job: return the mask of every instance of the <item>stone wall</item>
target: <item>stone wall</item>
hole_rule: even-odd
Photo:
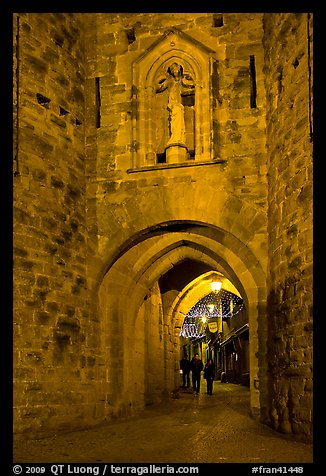
[[[265,90],[263,73],[262,14],[227,14],[217,17],[211,14],[107,14],[85,15],[86,81],[86,112],[87,199],[89,240],[88,281],[94,294],[99,290],[102,296],[103,278],[107,281],[104,288],[111,291],[111,301],[98,309],[100,321],[110,320],[112,312],[117,312],[116,321],[135,320],[138,306],[132,307],[133,293],[139,293],[141,305],[155,283],[169,267],[160,262],[168,249],[165,240],[153,242],[156,231],[162,227],[162,237],[171,236],[171,229],[163,224],[201,223],[214,228],[212,240],[221,244],[221,252],[229,263],[237,255],[239,260],[234,271],[239,277],[251,301],[248,311],[252,317],[252,378],[254,386],[252,404],[259,416],[259,406],[266,410],[266,320],[264,312],[264,297],[265,281],[262,276],[267,265],[267,189],[265,135]],[[133,160],[134,150],[138,145],[133,136],[133,123],[153,113],[145,101],[140,105],[135,102],[133,69],[136,62],[150,54],[172,28],[181,31],[187,41],[202,50],[208,49],[214,57],[215,65],[212,71],[212,90],[205,84],[197,85],[203,89],[202,94],[211,98],[213,119],[213,155],[206,164],[186,163],[176,166],[138,167]],[[167,381],[173,381],[175,355],[179,354],[169,322],[163,322],[167,331],[164,355]],[[143,283],[143,298],[135,274],[136,263],[143,252],[145,270],[156,259],[157,271],[152,273],[152,281]],[[119,360],[113,351],[114,361],[125,374],[129,350],[125,348]],[[181,252],[173,254],[173,263],[177,264],[185,256]],[[185,232],[183,237],[194,241],[200,238]],[[212,244],[205,244],[205,253],[209,255]],[[194,245],[187,248],[188,253],[193,253]],[[122,257],[131,254],[128,262]],[[119,333],[111,337],[119,340]]]
[[[94,380],[96,343],[95,321],[89,307],[87,294],[85,197],[86,187],[84,141],[84,79],[83,32],[79,16],[72,14],[20,14],[14,15],[14,55],[15,61],[14,94],[19,87],[18,101],[13,105],[16,119],[14,197],[14,329],[15,431],[28,431],[32,428],[37,431],[51,432],[55,428],[83,426],[93,399],[87,385]]]
[[[306,13],[294,14],[264,14],[264,42],[266,63],[265,76],[267,96],[267,127],[269,194],[269,268],[268,278],[269,358],[269,379],[270,416],[272,424],[279,431],[311,437],[312,425],[312,290],[313,279],[312,258],[312,125],[311,121],[312,89],[311,77],[312,59],[312,16]]]

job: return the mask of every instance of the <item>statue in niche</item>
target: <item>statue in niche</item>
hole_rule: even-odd
[[[169,113],[169,131],[170,137],[167,146],[180,144],[185,145],[185,126],[184,107],[182,103],[181,95],[193,94],[195,86],[194,81],[188,72],[184,74],[182,66],[174,61],[167,69],[167,74],[160,77],[158,81],[158,85],[156,88],[156,93],[160,93],[168,89],[169,92],[167,109]]]

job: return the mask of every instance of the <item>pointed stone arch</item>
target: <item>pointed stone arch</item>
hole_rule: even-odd
[[[263,342],[266,323],[265,314],[265,273],[255,256],[239,239],[232,237],[230,233],[204,223],[185,223],[160,224],[150,230],[143,230],[128,241],[107,271],[99,290],[99,303],[106,356],[111,356],[111,367],[114,361],[111,380],[120,382],[120,390],[112,393],[110,398],[113,406],[125,410],[131,401],[131,407],[141,405],[141,398],[153,400],[153,386],[162,391],[172,391],[177,383],[178,376],[176,372],[179,355],[177,336],[178,320],[172,317],[176,310],[178,301],[173,304],[170,316],[164,316],[160,294],[157,284],[160,277],[175,265],[186,258],[206,263],[214,270],[221,272],[236,285],[245,301],[252,331],[250,366],[251,370],[251,410],[258,418],[265,405],[265,366]],[[144,380],[144,387],[134,392],[133,372],[136,372],[132,356],[135,349],[139,354],[136,356],[137,366],[146,369],[152,380],[150,385],[146,383],[146,377],[143,373],[139,378]],[[161,354],[157,356],[159,362],[155,368],[147,368],[148,363],[144,362],[147,347],[154,342],[158,344],[151,351]],[[153,330],[152,318],[155,322],[155,326],[162,326],[162,341]],[[111,388],[108,384],[109,394]]]

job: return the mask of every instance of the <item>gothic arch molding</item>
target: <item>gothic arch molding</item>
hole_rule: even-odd
[[[149,237],[180,231],[186,234],[196,225],[198,233],[210,235],[217,241],[224,243],[227,248],[234,249],[236,253],[242,253],[247,256],[246,260],[253,268],[256,262],[266,271],[267,266],[265,250],[261,241],[262,234],[266,232],[266,212],[222,189],[216,190],[210,182],[197,183],[196,193],[189,194],[189,189],[182,185],[177,188],[153,189],[139,194],[135,197],[129,197],[108,211],[112,225],[108,228],[100,223],[101,233],[98,237],[98,252],[93,258],[97,266],[90,270],[88,278],[88,286],[92,293],[96,294],[105,275],[113,264],[131,247]],[[158,202],[162,204],[154,212],[150,204]]]
[[[106,274],[100,289],[100,308],[103,322],[107,321],[105,316],[114,316],[114,322],[111,318],[109,329],[115,328],[116,337],[112,337],[109,346],[115,348],[121,338],[125,344],[123,348],[132,349],[132,335],[131,330],[136,322],[138,327],[142,325],[139,319],[139,311],[144,304],[155,282],[170,269],[181,260],[188,258],[207,263],[213,270],[226,271],[229,277],[238,277],[237,288],[243,289],[241,293],[248,304],[247,310],[253,334],[258,333],[264,318],[265,298],[265,275],[257,260],[254,256],[250,259],[250,263],[255,263],[255,267],[246,266],[249,254],[242,251],[246,249],[243,243],[233,237],[227,240],[228,233],[217,229],[214,240],[214,228],[206,224],[182,223],[175,222],[155,225],[151,230],[144,230],[127,245],[117,258]],[[252,353],[251,367],[252,371],[252,390],[251,394],[253,411],[259,412],[260,404],[260,394],[254,383],[261,378],[261,362],[257,361],[258,350],[258,339],[253,339],[251,343]],[[164,325],[173,325],[175,330],[179,323],[170,316]],[[129,373],[127,366],[131,364],[121,356],[124,373]],[[233,243],[234,251],[226,247],[224,241],[229,244]],[[217,236],[224,238],[221,242],[217,242]],[[176,347],[173,351],[176,357],[178,353]],[[104,331],[104,335],[108,335],[108,331]],[[129,380],[125,379],[126,386]]]

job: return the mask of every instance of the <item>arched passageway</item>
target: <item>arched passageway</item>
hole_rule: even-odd
[[[180,357],[180,365],[183,387],[187,378],[187,372],[183,373],[183,368],[187,369],[195,353],[199,354],[200,358],[206,363],[210,358],[213,362],[214,374],[214,379],[247,385],[249,377],[249,328],[248,319],[241,295],[229,280],[221,274],[211,271],[201,275],[186,286],[183,293],[177,301],[176,306],[172,311],[179,313],[180,317],[185,316],[180,331],[181,350]],[[194,301],[191,308],[187,311],[189,304]],[[207,283],[212,288],[207,290]],[[190,262],[187,267],[192,267]]]
[[[205,295],[205,273],[218,273],[238,291],[244,302],[249,328],[250,406],[252,414],[282,433],[312,436],[313,347],[312,280],[313,273],[312,236],[312,122],[313,16],[309,13],[238,14],[192,13],[161,14],[131,13],[18,13],[14,14],[13,34],[14,138],[14,421],[15,433],[32,436],[89,427],[129,414],[173,391],[179,383],[180,325],[191,306]],[[172,124],[172,110],[184,110],[185,128],[176,131]],[[180,67],[182,87],[172,80],[171,66],[176,62]],[[165,89],[165,80],[173,84],[175,104],[169,87]],[[176,134],[178,143],[169,143]]]
[[[256,258],[242,242],[230,233],[208,224],[188,221],[163,223],[139,233],[129,240],[109,264],[98,291],[101,326],[101,345],[103,349],[103,366],[110,369],[105,384],[105,392],[109,395],[107,412],[116,414],[130,412],[147,404],[159,401],[163,394],[167,394],[179,387],[180,329],[185,315],[196,301],[208,293],[213,275],[217,273],[224,278],[226,285],[240,293],[245,303],[251,335],[250,346],[250,404],[252,413],[259,418],[264,401],[263,383],[264,379],[264,340],[258,337],[264,325],[265,293],[264,273]],[[170,274],[169,285],[162,286],[162,279]],[[182,269],[182,263],[187,263],[187,267]],[[261,385],[259,390],[257,383],[259,378]]]

